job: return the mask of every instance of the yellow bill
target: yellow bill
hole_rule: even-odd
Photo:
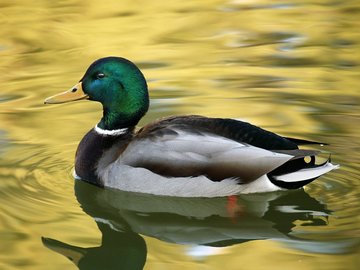
[[[78,100],[87,99],[89,98],[87,94],[85,94],[82,88],[82,82],[80,82],[67,91],[47,98],[44,102],[46,104],[57,104],[69,102]]]

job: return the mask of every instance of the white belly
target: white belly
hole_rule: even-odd
[[[104,186],[107,187],[133,192],[146,193],[157,195],[183,197],[217,197],[249,193],[275,191],[280,190],[280,188],[272,184],[266,175],[265,175],[250,183],[240,185],[236,179],[231,178],[216,182],[210,180],[204,176],[190,177],[172,177],[170,178],[158,175],[144,168],[136,168],[126,165],[120,165],[115,163],[116,167],[114,170],[113,165],[111,165],[98,173],[103,182]]]

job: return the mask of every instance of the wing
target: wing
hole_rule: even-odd
[[[245,122],[233,119],[213,118],[201,117],[203,116],[190,115],[192,116],[179,116],[166,118],[144,127],[140,130],[138,135],[141,137],[153,136],[157,136],[172,132],[173,129],[180,129],[189,133],[195,134],[198,133],[205,133],[220,136],[240,143],[244,143],[261,148],[269,150],[285,150],[298,149],[298,143],[302,144],[306,141],[296,139],[283,137],[271,132]]]
[[[286,139],[293,142],[294,143],[296,143],[298,145],[308,145],[312,144],[323,145],[328,145],[327,143],[312,141],[300,139],[287,137],[283,137]]]
[[[221,136],[202,126],[194,128],[193,124],[187,125],[182,121],[181,124],[175,123],[165,125],[162,121],[155,126],[148,127],[139,132],[133,141],[120,156],[119,161],[124,164],[134,167],[144,168],[161,175],[172,177],[178,177],[206,175],[210,180],[219,181],[228,178],[238,178],[240,183],[248,183],[277,168],[286,162],[301,155],[304,156],[301,150],[291,150],[288,155],[284,149],[281,153],[279,152],[271,151],[245,143],[230,139],[231,136]]]

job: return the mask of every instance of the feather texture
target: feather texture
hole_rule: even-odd
[[[246,144],[242,144],[237,142],[220,136],[200,133],[194,134],[190,134],[186,133],[182,130],[174,128],[174,134],[147,138],[139,138],[129,145],[119,158],[119,163],[135,167],[139,167],[146,168],[154,172],[162,175],[176,177],[205,175],[210,179],[217,181],[232,177],[238,178],[240,183],[245,183],[250,182],[271,171],[293,158],[293,156],[280,153],[273,152]]]
[[[104,152],[98,163],[96,174],[103,181],[102,185],[129,191],[171,196],[192,197],[208,197],[225,196],[233,194],[275,191],[287,188],[297,188],[308,182],[337,167],[329,163],[325,166],[315,165],[313,158],[309,164],[304,161],[304,157],[309,156],[314,157],[319,151],[299,149],[285,139],[283,140],[277,135],[263,130],[249,124],[225,118],[225,124],[219,119],[214,119],[196,116],[183,117],[164,119],[143,128],[118,152],[119,145],[115,144]],[[266,143],[266,148],[259,147],[264,145],[257,136],[274,138],[280,149],[270,150],[275,144]],[[236,136],[230,132],[229,122],[237,127],[245,125],[247,131],[242,131],[243,136]],[[257,142],[255,147],[250,142]],[[200,123],[199,127],[194,125]]]

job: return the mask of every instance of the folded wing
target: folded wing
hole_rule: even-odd
[[[227,178],[237,178],[240,183],[248,183],[277,168],[297,156],[305,156],[301,149],[295,152],[283,153],[263,149],[246,143],[242,143],[214,134],[204,131],[189,132],[189,131],[177,126],[158,129],[147,136],[140,136],[123,152],[119,161],[128,166],[145,168],[155,173],[170,177],[183,177],[188,176],[192,177],[203,175],[214,181],[220,181]],[[304,154],[308,155],[309,151]]]

